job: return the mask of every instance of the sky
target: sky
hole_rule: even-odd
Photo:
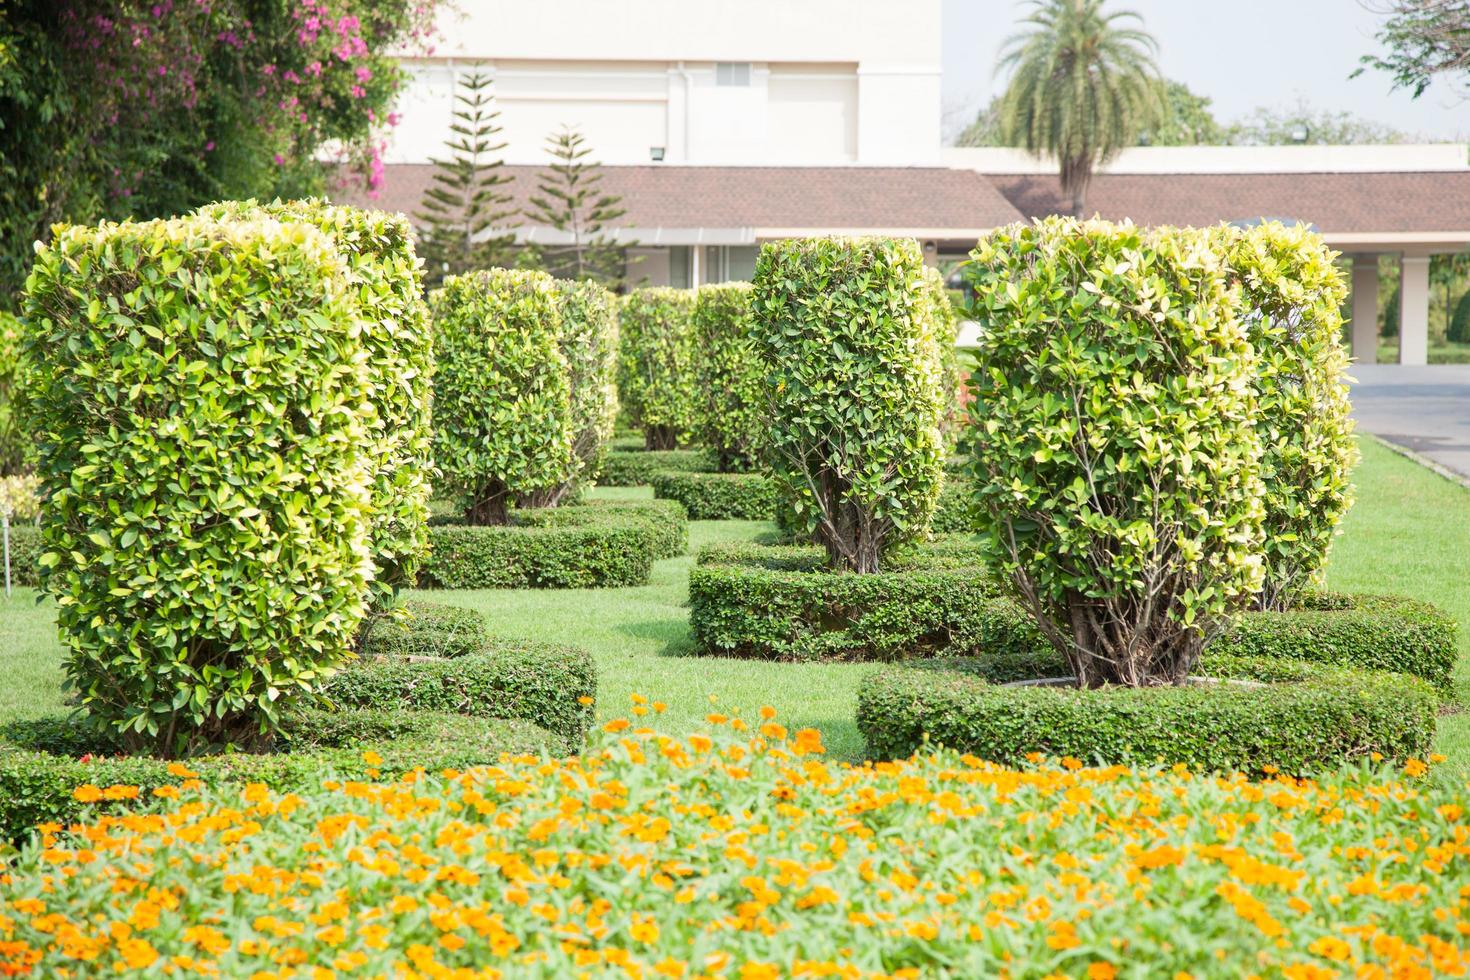
[[[1159,44],[1158,60],[1163,74],[1212,99],[1215,117],[1225,124],[1247,115],[1257,106],[1292,107],[1303,97],[1315,108],[1347,112],[1433,139],[1470,139],[1470,103],[1438,81],[1416,100],[1403,90],[1391,92],[1389,75],[1371,69],[1355,79],[1348,79],[1362,55],[1379,49],[1374,34],[1382,19],[1372,0],[1108,0],[1110,8],[1136,11]],[[1024,0],[943,0],[943,80],[946,136],[958,131],[1004,84],[993,75],[998,51],[1028,7]]]

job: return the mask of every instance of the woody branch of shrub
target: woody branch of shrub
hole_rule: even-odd
[[[1287,263],[1258,261],[1244,277],[1254,291],[1243,305],[1233,261],[1244,249],[1217,230],[1156,229],[1056,218],[1002,229],[978,244],[968,274],[977,292],[970,314],[981,326],[971,409],[977,523],[990,558],[1013,582],[1018,596],[1082,686],[1183,684],[1207,644],[1228,626],[1229,612],[1257,599],[1265,580],[1269,540],[1296,540],[1297,521],[1325,525],[1309,546],[1289,546],[1287,559],[1316,570],[1344,503],[1351,453],[1321,452],[1318,462],[1332,491],[1286,514],[1265,476],[1282,473],[1289,440],[1271,437],[1272,426],[1300,425],[1300,442],[1334,444],[1343,426],[1329,406],[1313,413],[1280,396],[1298,373],[1282,363],[1297,360],[1328,389],[1334,383],[1335,345],[1320,341],[1321,330],[1297,331],[1300,315],[1284,313],[1280,299],[1302,289]],[[1298,229],[1289,248],[1286,230],[1276,226],[1254,234],[1276,237],[1278,251],[1321,249],[1320,239]],[[1331,278],[1313,267],[1311,280],[1330,295]],[[1261,406],[1285,403],[1263,424],[1256,421]],[[1291,582],[1304,577],[1298,567],[1283,576]]]
[[[922,253],[915,241],[877,238],[826,238],[778,241],[763,245],[753,284],[754,340],[766,377],[766,450],[775,481],[804,528],[824,547],[833,569],[858,573],[877,573],[884,552],[925,534],[942,484],[941,361],[932,306],[925,293]]]

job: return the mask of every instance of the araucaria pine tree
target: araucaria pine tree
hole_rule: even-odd
[[[599,187],[602,177],[598,164],[588,159],[591,152],[582,134],[567,128],[547,138],[547,148],[554,161],[539,177],[538,193],[532,196],[526,214],[532,223],[546,226],[559,232],[564,241],[533,246],[534,263],[557,278],[572,279],[590,279],[614,286],[624,277],[625,247],[607,235],[608,225],[626,213],[620,197],[602,192]]]
[[[499,112],[493,107],[492,78],[477,69],[458,78],[451,137],[445,144],[451,155],[446,159],[434,159],[433,185],[427,190],[417,215],[422,233],[418,251],[425,261],[425,280],[432,286],[447,276],[510,263],[513,250],[513,236],[502,231],[517,212],[507,206],[512,199],[506,187],[512,178],[504,173],[500,154],[507,144],[500,140]]]

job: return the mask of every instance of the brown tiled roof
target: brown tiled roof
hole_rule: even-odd
[[[1327,233],[1470,231],[1470,171],[1462,172],[1425,172],[1226,174],[1105,174],[1095,177],[1089,187],[1085,210],[1113,220],[1128,218],[1138,224],[1201,225],[1263,217],[1302,220]],[[991,175],[989,179],[1027,218],[1070,210],[1053,175]]]
[[[972,171],[943,168],[881,167],[760,167],[670,166],[603,166],[602,190],[621,197],[627,212],[618,223],[631,228],[894,229],[984,230],[1020,219],[1021,215],[984,176]],[[402,164],[386,166],[384,186],[375,200],[350,189],[337,195],[341,200],[413,215],[431,181],[432,165]],[[535,190],[541,167],[507,166],[504,171],[515,179],[509,187],[521,207]]]

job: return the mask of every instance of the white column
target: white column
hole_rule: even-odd
[[[1406,365],[1425,365],[1427,361],[1429,296],[1429,257],[1404,255],[1401,266],[1400,309],[1400,363]]]
[[[701,283],[701,258],[703,250],[703,246],[697,244],[690,246],[690,288],[697,288]]]
[[[1351,352],[1356,362],[1362,364],[1376,364],[1378,339],[1378,256],[1374,254],[1353,254],[1352,259],[1351,284],[1352,297],[1351,318]]]

